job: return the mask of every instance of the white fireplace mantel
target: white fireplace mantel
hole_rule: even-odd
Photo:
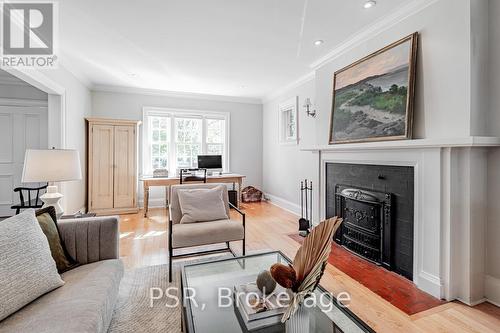
[[[362,150],[399,149],[410,149],[458,147],[493,147],[500,146],[500,137],[469,136],[471,137],[453,138],[419,139],[409,140],[386,141],[357,143],[348,143],[329,145],[321,145],[305,146],[301,147],[301,151],[322,151],[326,152],[331,151]]]
[[[483,300],[484,292],[484,277],[485,235],[487,216],[487,148],[500,147],[500,137],[467,137],[451,139],[426,139],[380,142],[343,144],[324,146],[301,147],[302,151],[310,151],[318,155],[319,166],[316,181],[319,185],[315,194],[316,210],[315,215],[321,220],[325,218],[326,207],[325,200],[326,186],[325,179],[327,163],[371,164],[413,166],[414,170],[414,283],[421,289],[437,297],[449,300],[459,299],[468,304],[474,304]]]

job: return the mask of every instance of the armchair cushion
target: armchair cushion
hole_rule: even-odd
[[[196,189],[179,189],[178,191],[179,203],[181,208],[182,216],[180,223],[185,223],[202,222],[227,219],[229,218],[226,212],[223,197],[223,186],[219,186],[210,189],[206,188]]]
[[[178,191],[188,189],[211,189],[222,185],[213,183],[211,184],[191,184],[175,185],[171,186],[171,193],[169,211],[170,209],[169,217],[173,224],[177,224],[180,223],[182,217],[182,213],[179,201]],[[229,204],[227,188],[224,185],[222,189],[223,193],[223,198],[226,214],[228,217],[230,213]]]
[[[243,224],[239,221],[224,219],[226,220],[222,220],[185,224],[176,224],[172,226],[172,248],[178,248],[196,246],[220,243],[240,240],[244,239],[244,229]]]

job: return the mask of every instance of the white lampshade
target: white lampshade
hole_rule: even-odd
[[[77,150],[62,150],[58,149],[44,150],[38,150],[28,149],[26,151],[22,179],[22,183],[39,182],[58,182],[65,181],[80,180],[82,177],[79,154]]]

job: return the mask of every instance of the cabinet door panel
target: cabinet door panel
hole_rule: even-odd
[[[114,188],[113,183],[114,147],[114,126],[104,125],[91,125],[90,143],[92,151],[90,156],[91,162],[90,176],[92,189],[91,190],[91,201],[90,205],[91,209],[100,209],[113,208],[113,202]]]
[[[135,126],[115,126],[114,130],[115,140],[114,148],[115,152],[114,189],[114,208],[129,208],[135,206],[136,176],[135,178],[136,167]]]

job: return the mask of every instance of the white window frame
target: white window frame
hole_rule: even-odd
[[[280,144],[285,145],[297,145],[299,140],[299,134],[298,136],[299,131],[298,114],[298,96],[289,99],[279,104],[278,108],[279,110],[279,140]],[[284,126],[286,118],[285,114],[290,112],[294,115],[295,125],[295,131],[294,136],[290,137],[287,135],[287,131],[285,126]]]
[[[223,172],[230,172],[230,112],[224,112],[171,108],[151,107],[143,107],[143,113],[142,158],[142,175],[152,175],[152,171],[151,158],[149,148],[151,144],[150,140],[149,117],[151,116],[170,117],[170,122],[171,126],[170,131],[168,166],[169,176],[175,176],[178,168],[176,164],[175,125],[175,118],[195,118],[202,119],[202,154],[205,154],[207,149],[206,136],[207,128],[206,119],[219,119],[225,121],[224,136]]]

